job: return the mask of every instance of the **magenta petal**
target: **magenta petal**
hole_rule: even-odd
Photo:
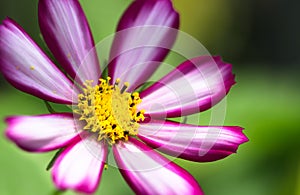
[[[170,0],[157,0],[153,1],[145,0],[139,0],[133,2],[124,13],[120,21],[117,29],[118,33],[116,33],[110,55],[109,74],[112,78],[113,83],[115,79],[120,78],[122,82],[129,82],[130,86],[128,90],[131,91],[141,84],[143,84],[154,72],[166,56],[174,43],[177,35],[177,30],[179,26],[179,18],[178,14],[174,9]]]
[[[160,80],[141,93],[142,102],[139,106],[140,109],[145,109],[149,115],[154,118],[177,117],[200,112],[208,109],[224,98],[234,83],[235,83],[231,65],[226,63],[222,62],[220,57],[201,56],[184,62]],[[152,101],[158,99],[160,101]]]
[[[0,70],[8,81],[14,86],[20,90],[46,100],[58,103],[66,103],[71,104],[72,102],[73,85],[70,81],[49,59],[43,52],[34,42],[24,30],[12,20],[7,18],[0,27]]]
[[[52,174],[54,182],[58,189],[63,190],[72,189],[78,192],[87,193],[89,194],[95,192],[99,184],[100,180],[107,156],[107,146],[103,142],[99,142],[93,137],[85,137],[84,139],[78,142],[74,142],[65,149],[59,156],[55,162],[53,167]]]
[[[49,48],[53,54],[66,71],[74,78],[77,77],[81,83],[87,80],[93,80],[97,82],[100,76],[100,68],[97,55],[94,49],[94,41],[85,15],[78,1],[76,0],[39,0],[39,22],[42,34]]]
[[[152,149],[148,147],[141,142],[131,137],[128,142],[121,142],[117,144],[113,145],[113,151],[115,159],[122,175],[127,182],[136,194],[177,194],[182,195],[195,194],[199,195],[203,194],[202,190],[196,180],[186,171],[177,165],[161,155]]]
[[[226,157],[231,154],[236,152],[240,144],[241,144],[249,140],[242,132],[243,128],[235,126],[198,126],[185,124],[181,124],[176,122],[166,121],[152,120],[149,122],[140,124],[138,137],[150,146],[158,150],[170,155],[188,160],[200,162],[206,162],[218,160]]]
[[[21,148],[28,151],[35,152],[43,152],[57,149],[63,147],[69,143],[73,140],[78,136],[74,122],[73,115],[68,113],[62,114],[51,114],[35,116],[15,116],[6,118],[6,122],[8,126],[6,132],[6,136],[17,145]]]

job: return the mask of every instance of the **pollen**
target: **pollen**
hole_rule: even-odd
[[[78,95],[78,104],[74,111],[76,113],[80,116],[79,120],[84,122],[84,130],[97,134],[98,141],[105,140],[111,145],[115,143],[119,140],[127,141],[129,136],[133,136],[137,135],[139,126],[138,122],[142,121],[146,118],[144,116],[145,110],[137,110],[137,105],[141,103],[141,99],[138,92],[129,93],[125,90],[129,87],[129,83],[125,82],[122,87],[119,87],[120,79],[117,79],[113,85],[110,84],[110,77],[106,79],[99,79],[99,84],[94,86],[92,85],[93,81],[86,81],[82,93]]]

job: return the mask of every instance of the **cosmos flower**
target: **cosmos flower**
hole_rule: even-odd
[[[208,109],[223,99],[235,82],[230,64],[223,62],[220,57],[201,56],[185,61],[157,82],[139,93],[135,90],[148,80],[161,63],[167,55],[176,38],[176,34],[171,31],[179,28],[179,15],[174,9],[170,0],[136,0],[128,8],[123,15],[117,28],[118,32],[135,27],[154,26],[164,30],[156,30],[146,36],[145,45],[150,41],[157,44],[165,41],[166,47],[139,47],[132,50],[127,50],[132,41],[139,38],[141,30],[128,33],[114,39],[108,66],[108,77],[100,78],[101,72],[93,38],[83,10],[77,0],[40,0],[38,10],[39,24],[45,41],[64,72],[59,69],[19,25],[11,19],[5,19],[0,27],[0,69],[5,78],[18,89],[47,101],[62,104],[73,105],[73,113],[56,113],[34,116],[11,116],[6,119],[7,127],[6,136],[22,149],[32,152],[44,152],[63,149],[52,166],[52,177],[57,188],[61,190],[71,189],[83,193],[93,193],[97,189],[110,149],[121,174],[136,194],[204,194],[196,180],[185,170],[158,153],[155,149],[169,155],[197,162],[205,162],[218,160],[236,152],[239,145],[247,141],[241,127],[233,126],[200,126],[175,122],[169,119],[197,113]],[[187,82],[194,93],[187,93]],[[200,147],[204,142],[210,144],[209,148]],[[176,91],[177,98],[169,89],[181,89]],[[213,66],[218,67],[215,73]],[[154,106],[159,102],[160,107]]]

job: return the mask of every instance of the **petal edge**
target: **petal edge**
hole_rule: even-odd
[[[72,83],[50,60],[39,47],[29,36],[16,22],[9,18],[6,18],[0,26],[0,70],[8,81],[15,87],[20,90],[46,100],[58,103],[63,103],[72,104],[72,99],[73,93],[76,93],[76,89],[73,89],[74,87]]]
[[[53,167],[52,172],[52,177],[55,184],[57,188],[61,190],[72,189],[78,192],[89,194],[95,192],[99,184],[107,155],[107,146],[102,142],[98,142],[92,137],[88,137],[83,134],[83,140],[79,140],[78,142],[74,142],[65,149],[59,156],[56,160]],[[87,144],[92,144],[94,150],[93,152],[89,151]],[[94,152],[100,156],[95,157]]]
[[[40,28],[46,43],[53,54],[59,62],[72,78],[78,79],[79,83],[83,83],[87,80],[93,80],[97,82],[101,75],[99,62],[96,51],[94,48],[94,40],[87,20],[83,10],[78,0],[71,0],[67,1],[63,0],[39,0],[38,13]]]
[[[74,121],[72,113],[62,113],[60,114],[49,114],[33,116],[19,116],[9,117],[5,119],[8,126],[5,132],[6,137],[12,141],[18,146],[23,149],[27,151],[34,152],[45,152],[61,148],[69,144],[75,139],[77,139],[78,135],[76,130]]]
[[[176,122],[168,121],[151,120],[149,123],[141,123],[140,125],[138,137],[150,146],[160,151],[170,155],[192,161],[201,162],[209,162],[222,159],[236,152],[240,145],[248,141],[248,139],[242,132],[243,128],[235,126],[198,126],[185,124],[181,124]]]
[[[159,154],[155,151],[145,145],[141,142],[131,137],[128,142],[124,142],[117,144],[113,148],[113,152],[121,173],[126,181],[137,194],[195,194],[199,195],[204,194],[197,182],[188,172]]]
[[[232,73],[232,64],[224,63],[219,56],[212,57],[208,56],[202,56],[185,61],[167,75],[142,92],[141,92],[140,96],[142,99],[141,105],[140,103],[138,108],[147,110],[147,114],[154,118],[178,117],[192,114],[207,110],[223,99],[235,83],[234,76]],[[160,99],[159,103],[151,101],[158,98]]]

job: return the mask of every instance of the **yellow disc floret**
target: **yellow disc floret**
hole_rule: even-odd
[[[137,106],[141,101],[138,92],[131,93],[125,92],[129,85],[129,83],[124,83],[122,88],[119,87],[120,79],[116,80],[115,84],[111,85],[109,83],[110,79],[108,76],[107,80],[99,79],[99,84],[95,86],[91,86],[93,81],[86,81],[83,93],[78,95],[78,104],[74,112],[80,115],[79,121],[80,120],[85,122],[83,129],[98,134],[98,141],[105,139],[108,143],[113,144],[119,140],[123,140],[127,141],[129,135],[137,135],[139,126],[138,122],[144,120],[144,110],[137,111]]]

